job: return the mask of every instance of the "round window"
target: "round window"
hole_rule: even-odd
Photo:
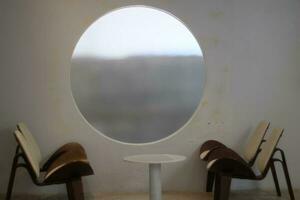
[[[146,143],[156,141],[171,135],[188,122],[198,106],[203,92],[205,74],[202,51],[194,36],[190,31],[180,20],[169,13],[158,9],[142,6],[132,6],[114,10],[96,20],[83,34],[76,46],[71,61],[71,87],[74,99],[80,111],[87,121],[101,133],[112,139],[128,143]]]

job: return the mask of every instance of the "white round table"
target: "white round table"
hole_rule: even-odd
[[[161,200],[162,193],[161,178],[161,164],[165,163],[169,163],[178,162],[185,160],[186,158],[185,156],[166,154],[139,154],[141,155],[136,155],[124,157],[124,161],[139,163],[149,164],[149,188],[150,200]]]

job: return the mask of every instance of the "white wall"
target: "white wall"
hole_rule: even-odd
[[[300,136],[298,131],[300,115],[298,105],[300,101],[299,85],[300,81],[300,1],[296,0],[175,0],[126,0],[122,1],[112,0],[50,0],[46,1],[32,0],[23,1],[15,0],[0,0],[0,87],[1,91],[0,108],[0,193],[5,192],[15,146],[12,132],[16,123],[21,120],[28,124],[41,146],[42,152],[45,157],[61,145],[70,141],[78,141],[85,147],[92,165],[95,170],[95,175],[84,179],[86,192],[93,193],[117,191],[121,192],[146,191],[148,183],[146,166],[124,163],[121,157],[138,153],[156,153],[161,152],[187,155],[188,159],[182,163],[172,164],[163,166],[163,180],[164,190],[199,191],[204,189],[205,177],[205,165],[198,160],[198,147],[206,140],[212,138],[220,140],[238,150],[250,130],[262,119],[270,120],[273,126],[285,127],[286,132],[281,143],[286,152],[292,180],[295,187],[300,188],[300,160],[298,155]],[[92,22],[111,9],[130,4],[142,4],[158,7],[169,11],[184,21],[191,29],[199,41],[204,53],[207,69],[207,81],[203,100],[193,120],[174,137],[156,144],[141,146],[123,145],[109,140],[98,134],[86,123],[78,112],[71,97],[70,84],[70,60],[73,49],[80,36]],[[64,193],[64,186],[38,188],[32,185],[26,172],[20,171],[17,175],[16,192],[54,192],[58,189]],[[274,188],[270,177],[261,183],[234,181],[234,187],[240,189],[257,187]],[[282,179],[282,186],[286,184]]]

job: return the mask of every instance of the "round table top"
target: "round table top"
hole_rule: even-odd
[[[138,154],[140,155],[135,155],[124,157],[124,161],[140,163],[155,164],[166,163],[179,162],[185,160],[186,158],[185,156],[168,154]]]

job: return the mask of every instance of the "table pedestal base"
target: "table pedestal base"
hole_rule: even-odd
[[[161,164],[149,164],[149,180],[150,200],[161,200],[162,193],[161,178]]]

